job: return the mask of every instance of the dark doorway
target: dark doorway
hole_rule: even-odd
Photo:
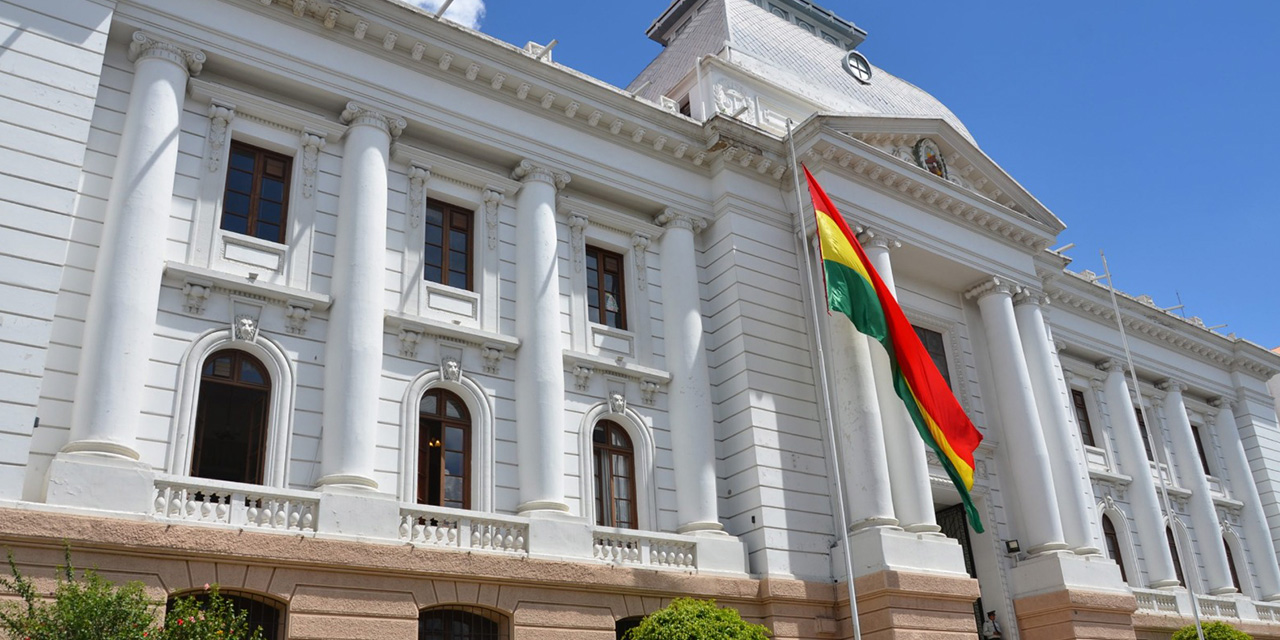
[[[973,557],[966,513],[962,504],[936,511],[937,521],[944,535],[959,542],[963,552],[964,561],[966,570],[970,577],[976,580],[977,575]],[[981,633],[982,624],[985,618],[981,596],[973,604],[974,617],[976,630]]]
[[[198,400],[192,459],[191,476],[261,485],[263,479],[268,410],[271,390],[271,381],[262,363],[247,353],[236,350],[223,350],[212,355],[204,362]]]

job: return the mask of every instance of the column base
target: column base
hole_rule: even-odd
[[[723,533],[724,526],[717,521],[696,521],[680,525],[677,529],[677,533],[684,534],[704,533],[708,532]]]
[[[1083,546],[1073,550],[1076,555],[1102,555],[1102,551],[1099,547]]]
[[[528,534],[529,557],[559,560],[568,559],[580,561],[593,558],[594,534],[592,524],[585,519],[558,511],[543,509],[520,514],[529,517]]]
[[[1069,545],[1064,542],[1051,542],[1033,547],[1027,550],[1028,555],[1035,556],[1053,552],[1061,551],[1069,549]]]
[[[316,485],[317,489],[323,489],[331,487],[343,489],[376,490],[379,486],[377,482],[371,478],[364,476],[352,474],[330,474],[322,477],[317,481]]]
[[[372,491],[366,486],[353,486],[334,483],[322,486],[317,517],[317,532],[335,537],[360,540],[364,539],[399,540],[400,504],[395,495]]]
[[[563,502],[551,500],[535,500],[523,503],[517,506],[517,514],[523,516],[530,516],[540,512],[569,513],[570,511],[569,507]]]
[[[740,539],[720,531],[702,531],[694,534],[698,572],[703,573],[709,572],[741,576],[748,573],[748,558],[746,546]]]
[[[972,603],[979,597],[978,582],[966,575],[962,577],[890,570],[873,572],[856,578],[855,584],[862,640],[952,640],[977,637]],[[838,637],[852,638],[847,584],[837,584],[837,614],[841,627]]]
[[[1131,640],[1136,638],[1133,615],[1137,607],[1136,600],[1132,594],[1071,589],[1014,599],[1014,606],[1021,637],[1039,640]]]
[[[68,443],[62,448],[61,452],[94,455],[101,457],[131,460],[140,460],[140,454],[131,447],[113,441],[103,440],[81,440]]]
[[[855,578],[883,571],[901,571],[934,574],[969,579],[964,563],[963,552],[958,542],[949,538],[926,533],[920,534],[907,532],[897,528],[880,527],[862,529],[850,534],[849,540]],[[832,575],[842,578],[847,575],[844,565],[843,539],[831,548]]]
[[[140,514],[151,514],[155,489],[155,474],[149,465],[115,455],[99,455],[95,453],[74,453],[62,452],[55,456],[48,469],[45,502],[49,504],[88,509]]]
[[[1181,582],[1175,578],[1173,579],[1169,579],[1154,581],[1150,583],[1148,588],[1155,589],[1175,589],[1182,586]]]
[[[1020,562],[1010,573],[1012,594],[1014,599],[1067,590],[1078,590],[1086,592],[1109,592],[1131,594],[1127,584],[1122,580],[1118,566],[1111,560],[1101,556],[1081,556],[1066,552],[1041,554]]]

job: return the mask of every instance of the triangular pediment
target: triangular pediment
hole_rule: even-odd
[[[1056,234],[1064,229],[1066,225],[971,141],[942,119],[932,118],[845,116],[823,116],[824,126],[876,149],[901,162],[929,173],[939,180],[943,180],[1042,224]]]

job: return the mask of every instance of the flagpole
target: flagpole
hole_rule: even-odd
[[[816,349],[818,374],[822,398],[826,405],[825,411],[827,443],[833,455],[833,477],[836,487],[837,516],[849,595],[852,627],[854,640],[861,640],[860,625],[856,600],[855,576],[850,552],[849,533],[846,511],[845,488],[841,476],[841,460],[832,411],[834,406],[826,370],[819,309],[817,305],[809,241],[802,194],[800,189],[799,172],[794,146],[792,120],[787,118],[787,144],[797,203],[797,216],[800,222],[801,234],[801,252],[803,256],[806,285],[809,289],[809,301]]]
[[[1116,291],[1104,252],[1100,251],[1104,269],[1104,277],[1107,283],[1113,310],[1119,331],[1132,385],[1131,393],[1138,399],[1138,409],[1142,417],[1142,422],[1139,426],[1143,436],[1149,442],[1163,445],[1163,428],[1161,432],[1162,439],[1158,441],[1151,437],[1152,423],[1148,418],[1138,387],[1138,378],[1120,312]],[[1159,460],[1157,464],[1157,472],[1164,516],[1168,520],[1170,531],[1173,531],[1175,518],[1165,480],[1165,473],[1171,471],[1164,447],[1153,445],[1153,450]],[[1186,586],[1190,595],[1193,617],[1199,640],[1205,640],[1200,617],[1198,597],[1192,584],[1193,580],[1188,580]],[[1172,552],[1180,555],[1181,542],[1175,530],[1173,536],[1175,548]],[[1191,563],[1192,576],[1198,580],[1198,570],[1195,563]]]

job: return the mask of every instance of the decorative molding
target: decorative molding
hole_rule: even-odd
[[[431,176],[431,166],[423,166],[411,163],[407,173],[409,184],[408,194],[407,217],[410,227],[415,228],[421,225],[425,210],[426,184]]]
[[[210,123],[207,144],[209,151],[207,162],[208,171],[217,172],[221,165],[223,151],[226,145],[229,125],[236,115],[234,105],[224,104],[215,101],[210,103],[208,111]]]
[[[541,105],[543,109],[550,109],[557,97],[557,94],[551,91],[547,91],[543,96],[541,100]]]
[[[287,304],[291,300],[304,301],[312,304],[313,311],[323,311],[328,309],[332,301],[330,296],[292,287],[265,282],[261,280],[253,280],[215,270],[172,261],[166,261],[164,275],[172,282],[183,283],[184,295],[188,290],[187,283],[205,287],[213,292],[229,294],[233,293],[258,301],[282,305]]]
[[[632,133],[631,138],[634,143],[640,143],[643,139],[647,131],[642,127],[637,127]]]
[[[420,61],[424,56],[426,49],[426,44],[420,41],[415,43],[411,50],[411,58],[416,61]]]
[[[521,83],[518,87],[516,93],[517,98],[521,100],[525,100],[532,86],[527,83]]]
[[[608,395],[607,401],[610,413],[616,415],[625,415],[627,406],[625,396],[621,393],[617,392],[613,392]]]
[[[1026,304],[1032,304],[1044,307],[1048,306],[1050,302],[1049,296],[1025,287],[1021,287],[1013,296],[1013,302],[1014,306],[1018,306]]]
[[[353,36],[358,40],[363,40],[366,35],[369,25],[369,24],[366,20],[360,19],[355,25],[353,31]]]
[[[311,317],[311,311],[313,304],[309,302],[296,300],[287,300],[285,309],[286,333],[302,336],[306,333],[305,327],[306,323]]]
[[[499,347],[512,352],[518,350],[520,343],[518,339],[502,334],[440,320],[392,311],[386,311],[385,321],[388,327],[397,330],[405,329],[424,335],[429,335],[447,339],[453,342],[465,345]]]
[[[499,239],[498,235],[500,218],[500,207],[505,197],[503,190],[491,187],[486,187],[481,195],[484,205],[488,248],[492,250],[497,249]]]
[[[589,386],[590,377],[593,372],[593,368],[582,364],[578,364],[573,366],[572,374],[575,379],[575,388],[580,391],[586,391]]]
[[[446,52],[439,58],[438,63],[439,70],[446,71],[450,68],[452,60],[454,59],[454,55]]]
[[[506,75],[502,73],[497,73],[490,79],[490,85],[492,89],[497,90],[501,90],[504,83],[506,79]]]
[[[179,45],[170,41],[158,38],[144,31],[136,31],[132,34],[128,57],[134,63],[145,58],[155,58],[165,60],[177,65],[193,77],[200,74],[204,63],[207,59],[206,55],[200,50]]]
[[[1185,384],[1173,378],[1167,378],[1156,383],[1156,388],[1166,393],[1176,393],[1180,394],[1185,392],[1189,387]]]
[[[212,293],[213,283],[207,280],[191,278],[187,278],[184,283],[183,288],[183,294],[185,298],[184,310],[188,313],[196,315],[203,315],[208,299]]]
[[[300,137],[303,175],[303,197],[308,198],[313,197],[316,189],[316,177],[318,169],[319,152],[326,147],[326,134],[309,131],[304,129]]]
[[[1004,278],[998,276],[994,276],[986,279],[971,287],[965,291],[964,295],[966,299],[980,299],[990,295],[1000,294],[1009,296],[1011,297],[1021,289],[1020,285]]]
[[[585,230],[590,221],[583,215],[573,214],[568,217],[568,224],[571,233],[570,242],[570,248],[575,272],[582,273],[585,263]]]
[[[596,127],[603,115],[602,111],[596,110],[589,115],[588,120],[588,125],[592,127]]]
[[[398,335],[400,344],[399,348],[399,352],[401,356],[412,359],[416,359],[417,355],[417,350],[423,336],[422,332],[415,328],[407,327],[401,327]]]
[[[351,100],[340,115],[340,120],[349,126],[367,125],[376,127],[388,133],[393,139],[398,137],[407,125],[406,121],[399,116],[387,115],[372,108]]]
[[[562,190],[570,181],[570,177],[567,173],[538,164],[529,160],[522,160],[512,172],[512,178],[521,182],[540,181],[550,184],[558,190]]]
[[[569,105],[567,105],[564,111],[564,115],[572,120],[575,117],[577,112],[580,108],[580,104],[576,101],[571,101]]]
[[[493,343],[486,343],[481,346],[481,355],[484,362],[484,371],[488,373],[495,374],[499,373],[502,360],[504,359],[505,349],[504,345]]]
[[[462,366],[460,358],[450,355],[445,355],[441,360],[440,366],[441,376],[443,380],[450,382],[460,382],[462,375]]]
[[[643,379],[640,382],[641,398],[642,403],[646,405],[652,406],[659,388],[659,384],[651,380]]]
[[[901,242],[895,238],[888,236],[883,233],[868,228],[864,228],[858,233],[857,238],[860,243],[865,246],[871,246],[885,249],[891,251],[902,247]]]
[[[702,217],[676,210],[671,208],[667,208],[655,218],[655,224],[665,228],[677,228],[689,230],[696,234],[702,230],[707,226],[707,221]]]
[[[395,43],[398,38],[398,34],[392,31],[388,31],[384,36],[382,45],[384,50],[391,51],[394,49]]]
[[[635,281],[639,290],[644,291],[647,286],[647,252],[652,240],[649,235],[636,232],[631,237],[633,263],[635,271]]]
[[[259,322],[257,316],[247,313],[236,314],[233,320],[232,327],[232,336],[235,341],[253,342],[257,337],[259,329]]]
[[[477,77],[480,70],[480,66],[475,63],[471,63],[468,67],[465,72],[465,76],[467,80],[472,81],[476,80]]]

